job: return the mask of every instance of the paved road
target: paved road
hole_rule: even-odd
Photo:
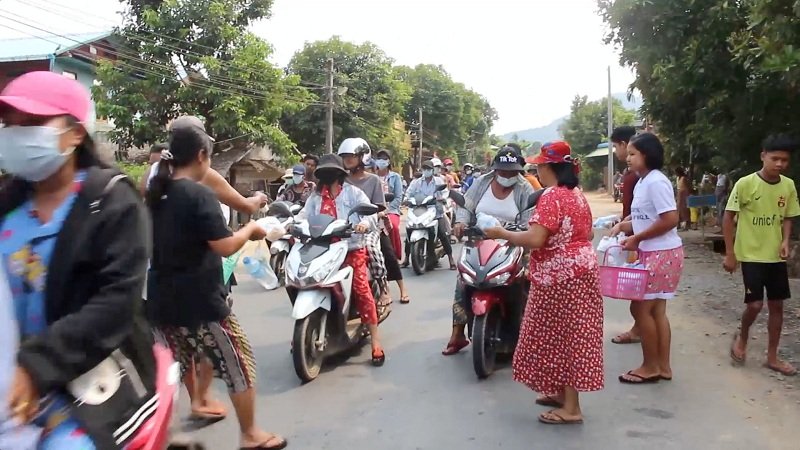
[[[329,369],[311,384],[301,385],[293,372],[289,347],[292,328],[289,303],[283,291],[266,292],[241,274],[234,307],[254,346],[259,365],[258,422],[289,437],[293,449],[413,450],[418,449],[687,449],[777,449],[800,448],[795,400],[788,401],[759,378],[729,369],[722,351],[703,347],[703,318],[691,318],[700,325],[691,325],[676,312],[673,316],[675,381],[649,386],[622,386],[616,380],[617,375],[638,365],[640,358],[638,346],[606,346],[606,390],[582,397],[586,424],[574,427],[545,426],[535,420],[541,409],[534,404],[535,394],[511,380],[510,368],[504,368],[487,380],[479,382],[473,373],[469,351],[445,359],[440,353],[449,335],[454,273],[443,269],[420,277],[407,273],[412,299],[411,305],[394,304],[394,312],[381,328],[388,361],[382,369],[369,366],[369,350]],[[228,420],[190,434],[213,450],[237,449],[237,424],[232,416]],[[628,326],[626,303],[606,301],[606,338]],[[184,399],[180,408],[183,416],[189,410]],[[214,385],[222,396],[224,385]]]

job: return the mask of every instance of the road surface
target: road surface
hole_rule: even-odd
[[[545,409],[534,405],[535,393],[512,381],[510,367],[504,367],[487,380],[477,381],[472,368],[470,347],[455,356],[443,357],[440,352],[449,338],[454,271],[438,270],[420,277],[406,272],[412,298],[411,305],[393,304],[394,312],[380,328],[388,359],[383,368],[372,368],[368,349],[336,366],[327,368],[316,381],[302,386],[293,371],[289,346],[293,325],[284,291],[265,292],[246,275],[240,273],[234,308],[253,345],[258,362],[258,422],[268,430],[280,432],[289,439],[291,449],[408,450],[489,449],[800,449],[797,395],[755,371],[731,369],[725,349],[707,342],[705,328],[713,326],[701,317],[687,318],[678,305],[672,309],[675,381],[646,386],[620,385],[616,376],[639,365],[640,349],[637,345],[617,346],[608,340],[629,325],[627,303],[606,300],[606,389],[582,396],[585,425],[567,427],[538,424],[536,416]],[[191,431],[186,422],[176,425],[213,450],[238,449],[238,429],[232,410],[229,419],[204,429]],[[592,195],[595,216],[616,212],[620,206]],[[184,396],[178,414],[185,418],[189,408]],[[214,389],[227,404],[222,383],[217,383]]]

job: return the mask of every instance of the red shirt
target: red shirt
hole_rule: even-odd
[[[634,188],[639,179],[638,175],[634,172],[629,170],[623,175],[622,184],[622,195],[623,213],[622,215],[623,219],[627,217],[631,214],[631,204],[632,206]]]

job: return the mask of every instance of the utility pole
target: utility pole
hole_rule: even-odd
[[[608,172],[607,193],[613,193],[614,179],[614,152],[613,145],[611,141],[611,136],[613,132],[613,107],[611,87],[611,66],[608,66],[608,114],[608,121],[607,126],[608,134]]]
[[[327,88],[328,92],[327,115],[326,149],[328,153],[333,153],[333,136],[334,130],[333,123],[334,101],[334,61],[331,57],[328,61],[327,73],[328,75],[328,84]]]
[[[421,170],[422,161],[423,155],[423,111],[421,107],[419,109],[418,137],[419,141],[418,157],[417,164],[417,170]]]

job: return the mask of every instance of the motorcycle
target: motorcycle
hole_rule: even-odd
[[[622,187],[622,183],[615,183],[613,187],[613,196],[614,202],[616,202],[620,201],[622,197],[622,193],[621,191]]]
[[[511,245],[506,241],[488,239],[480,228],[475,226],[476,218],[470,211],[473,216],[472,224],[464,231],[467,239],[458,262],[458,276],[464,287],[464,295],[470,300],[473,320],[470,326],[470,332],[473,344],[473,364],[475,372],[479,379],[485,379],[494,372],[498,355],[512,355],[515,349],[530,284],[527,277],[528,269],[522,248]],[[518,214],[514,223],[505,224],[506,229],[512,231],[521,231],[527,229],[527,225],[518,225],[519,220],[524,212],[534,208],[544,189],[531,194],[526,209]],[[459,192],[451,192],[450,196],[459,207],[464,208],[465,202],[464,198]]]
[[[291,234],[286,233],[279,239],[269,243],[270,257],[269,263],[278,280],[279,285],[285,282],[285,264],[291,248],[294,243],[294,239]],[[302,205],[298,204],[291,204],[284,202],[276,202],[271,204],[267,212],[267,217],[271,217],[275,218],[275,225],[288,230],[294,222],[294,216],[302,210]]]
[[[179,364],[173,360],[171,351],[166,347],[156,344],[154,348],[156,363],[156,389],[158,394],[155,412],[145,423],[127,446],[127,450],[160,450],[165,448],[172,449],[186,448],[190,443],[169,442],[169,430],[174,408],[177,403],[180,385],[181,385]]]
[[[366,326],[362,325],[352,294],[353,269],[343,265],[348,251],[348,241],[353,232],[352,226],[345,220],[320,214],[296,223],[291,233],[298,240],[290,251],[286,265],[286,288],[293,305],[292,317],[295,321],[292,344],[293,362],[296,374],[304,382],[310,382],[317,378],[325,359],[352,349],[360,345],[367,333]],[[370,204],[364,204],[355,207],[348,215],[368,216],[378,213],[381,207]],[[373,280],[371,284],[373,294],[376,298],[381,294],[378,284]],[[385,319],[388,313],[379,311],[379,322]]]
[[[407,242],[410,243],[408,256],[413,269],[417,275],[421,275],[434,266],[444,255],[444,249],[437,238],[438,234],[439,221],[436,217],[436,204],[438,200],[434,195],[428,196],[417,195],[406,200],[408,209],[406,229],[407,233]],[[435,242],[433,254],[429,254],[428,249],[429,242]],[[445,191],[448,187],[444,184],[436,187],[437,192]]]

